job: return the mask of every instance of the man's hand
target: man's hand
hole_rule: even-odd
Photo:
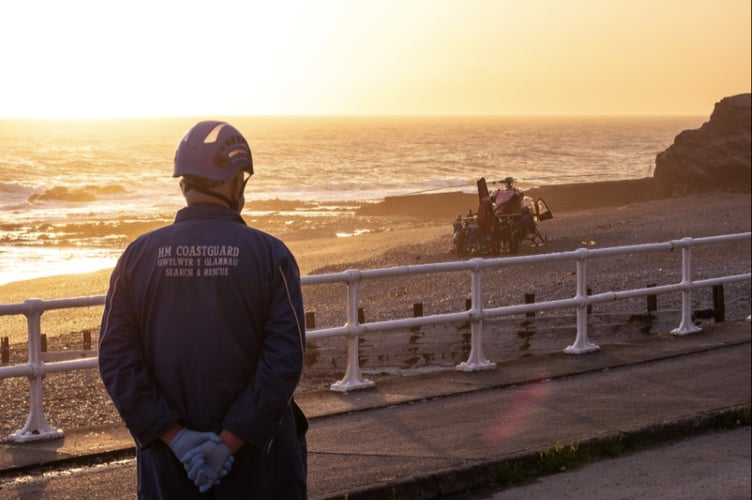
[[[203,452],[202,446],[209,444],[215,445],[221,444],[221,440],[217,434],[212,432],[200,432],[182,428],[172,440],[169,444],[170,448],[183,465],[188,474],[189,479],[197,486],[202,493],[206,491],[219,479],[221,470],[215,472],[213,467],[209,466]],[[225,476],[229,471],[230,463],[224,473]]]
[[[209,441],[205,441],[204,443],[189,451],[184,457],[189,479],[198,487],[201,493],[208,491],[211,487],[219,483],[221,478],[224,478],[229,472],[234,461],[234,458],[229,448],[221,442]]]
[[[169,444],[169,446],[178,459],[187,467],[190,458],[185,458],[189,452],[207,441],[218,443],[222,441],[217,434],[212,432],[200,432],[191,430],[183,427],[172,440]]]

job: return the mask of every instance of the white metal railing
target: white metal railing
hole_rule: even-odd
[[[693,289],[750,280],[750,272],[694,281],[692,277],[692,248],[699,245],[751,240],[752,232],[727,235],[673,240],[668,242],[593,249],[582,248],[560,253],[468,260],[367,270],[349,270],[338,273],[302,276],[301,281],[303,286],[339,283],[347,284],[347,321],[342,327],[314,329],[307,332],[308,340],[343,335],[347,340],[347,366],[343,379],[331,385],[331,390],[344,392],[373,386],[373,382],[362,377],[359,365],[358,342],[360,336],[376,332],[440,324],[471,323],[470,353],[468,359],[456,366],[456,370],[471,371],[493,369],[497,365],[484,357],[482,344],[484,320],[508,315],[565,308],[575,308],[577,328],[574,343],[563,350],[567,353],[578,354],[596,351],[600,348],[588,339],[587,309],[588,305],[636,297],[681,292],[681,323],[671,333],[684,335],[702,331],[692,323],[691,294]],[[362,323],[358,319],[359,285],[366,280],[468,270],[471,274],[471,307],[464,311],[420,317]],[[104,305],[104,295],[45,301],[32,298],[19,304],[0,305],[0,315],[25,315],[28,323],[28,362],[0,368],[0,378],[27,377],[30,382],[30,412],[25,426],[10,436],[11,440],[21,442],[62,437],[64,432],[47,424],[42,407],[42,378],[49,373],[97,367],[97,357],[45,363],[41,354],[41,314],[48,310]],[[508,266],[572,260],[576,263],[576,290],[573,298],[489,308],[483,308],[482,286],[484,270]],[[587,264],[590,259],[675,249],[682,250],[680,283],[587,295]]]
[[[22,442],[63,437],[63,431],[49,425],[43,413],[42,404],[43,393],[42,382],[43,377],[49,373],[97,367],[97,358],[69,360],[51,363],[46,363],[42,360],[41,339],[41,316],[43,312],[50,310],[103,305],[105,296],[86,297],[44,301],[37,299],[29,299],[20,304],[8,305],[0,305],[0,316],[9,315],[24,315],[27,321],[28,341],[28,361],[24,364],[5,367],[0,367],[0,379],[15,377],[28,377],[30,385],[29,397],[30,403],[30,412],[24,427],[9,437],[12,441]]]

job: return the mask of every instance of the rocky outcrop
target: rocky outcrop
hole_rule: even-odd
[[[705,123],[698,129],[682,131],[676,138],[673,145],[657,155],[655,165],[654,177],[657,191],[663,195],[675,195],[716,190],[739,191],[750,192],[752,165],[752,153],[751,132],[752,116],[751,112],[752,94],[747,93],[724,98],[716,104],[709,121]]]

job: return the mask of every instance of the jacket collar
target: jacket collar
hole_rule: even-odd
[[[176,223],[186,220],[199,218],[204,219],[215,219],[234,220],[245,225],[245,222],[242,218],[239,213],[227,207],[211,204],[199,204],[186,207],[178,211],[175,218]]]

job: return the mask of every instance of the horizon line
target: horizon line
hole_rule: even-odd
[[[217,117],[250,118],[294,118],[298,119],[307,118],[639,118],[662,117],[690,117],[709,116],[709,114],[691,113],[674,113],[658,114],[636,113],[594,113],[590,114],[580,113],[556,113],[546,114],[542,113],[488,114],[475,114],[471,113],[463,114],[452,113],[442,114],[283,114],[255,114],[225,113],[199,114],[173,115],[150,115],[103,117],[77,117],[73,118],[61,117],[0,116],[0,121],[53,122],[102,122],[125,121],[176,120],[201,119],[208,116]]]

